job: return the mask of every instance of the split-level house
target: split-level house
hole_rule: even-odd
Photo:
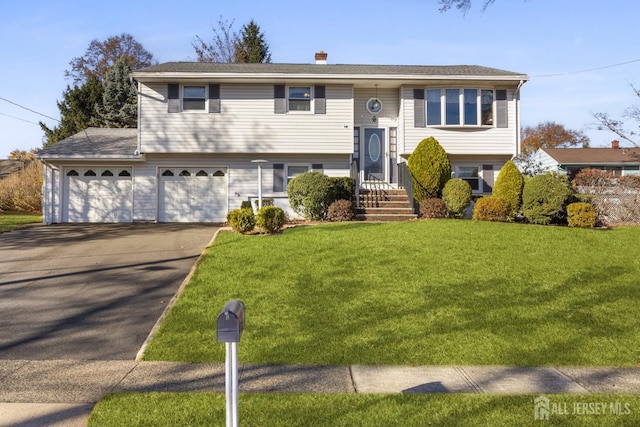
[[[518,153],[520,134],[520,88],[527,78],[524,74],[479,66],[408,66],[327,64],[325,52],[318,52],[315,64],[240,64],[179,62],[165,63],[134,71],[131,80],[138,86],[138,129],[87,129],[41,152],[46,165],[44,187],[44,221],[48,223],[69,222],[221,222],[245,200],[255,201],[258,197],[272,199],[274,204],[290,211],[286,191],[287,182],[305,171],[318,171],[333,177],[354,176],[362,187],[372,183],[398,188],[399,170],[420,141],[433,135],[449,155],[454,175],[469,181],[475,194],[489,194],[502,165]]]

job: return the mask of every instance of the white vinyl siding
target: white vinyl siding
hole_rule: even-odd
[[[353,103],[351,85],[326,85],[326,114],[274,114],[274,92],[272,84],[220,84],[220,114],[167,114],[167,84],[140,84],[140,117],[141,151],[148,153],[350,153],[352,149]]]
[[[474,155],[517,155],[517,141],[518,135],[517,126],[516,101],[513,90],[507,90],[508,108],[508,126],[504,128],[490,127],[472,127],[466,128],[462,126],[448,128],[444,127],[437,127],[415,128],[414,123],[414,110],[413,87],[403,87],[401,101],[401,121],[399,134],[404,136],[404,146],[400,143],[401,154],[405,156],[410,155],[422,139],[433,136],[442,146],[448,154],[457,155],[469,154]]]

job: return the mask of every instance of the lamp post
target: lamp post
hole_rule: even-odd
[[[256,163],[258,166],[258,209],[259,211],[262,207],[262,166],[263,164],[269,162],[266,160],[259,159],[257,160],[252,160],[252,163]]]

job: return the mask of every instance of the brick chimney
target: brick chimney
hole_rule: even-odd
[[[321,50],[315,54],[315,63],[318,64],[327,64],[327,60],[328,54]]]
[[[619,149],[619,140],[612,140],[611,144],[611,148],[615,149]]]

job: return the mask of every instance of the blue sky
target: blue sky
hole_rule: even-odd
[[[234,21],[237,29],[252,18],[260,25],[271,47],[273,62],[312,63],[315,52],[321,49],[329,53],[328,63],[453,65],[474,64],[525,73],[530,76],[521,93],[522,121],[525,126],[545,121],[555,121],[573,129],[586,131],[594,147],[608,145],[615,135],[593,129],[592,113],[602,111],[618,115],[639,100],[629,85],[640,85],[640,53],[638,49],[640,2],[624,0],[606,2],[598,0],[498,0],[483,13],[479,0],[466,16],[456,10],[440,14],[437,0],[356,1],[328,0],[321,2],[281,1],[196,1],[174,2],[153,1],[101,2],[50,0],[4,1],[0,7],[0,97],[54,118],[60,117],[56,102],[70,82],[63,76],[72,58],[83,55],[91,40],[101,40],[125,32],[131,34],[161,62],[187,60],[195,58],[191,44],[196,34],[209,40],[220,16]],[[0,158],[6,158],[11,150],[42,147],[42,133],[36,122],[42,120],[52,128],[54,121],[0,100]],[[600,68],[628,62],[620,66]]]

